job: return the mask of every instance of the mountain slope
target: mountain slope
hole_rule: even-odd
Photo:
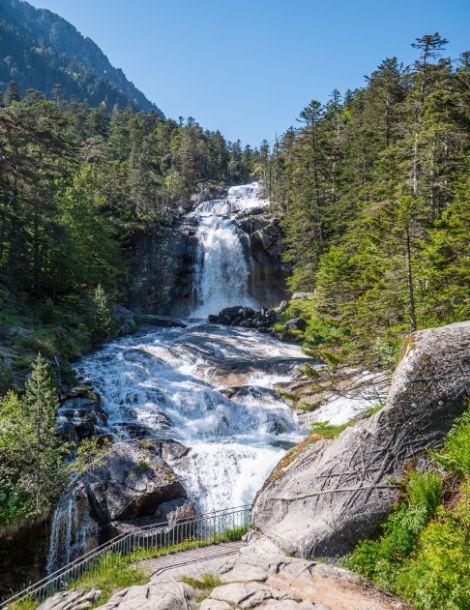
[[[121,69],[114,68],[99,47],[89,38],[82,36],[75,27],[64,19],[48,10],[35,8],[22,0],[0,0],[0,89],[5,89],[9,81],[15,81],[22,93],[29,88],[37,89],[50,98],[53,94],[54,85],[59,84],[65,98],[70,99],[73,95],[79,99],[88,99],[90,105],[95,106],[105,101],[110,109],[116,104],[123,108],[130,105],[137,109],[147,111],[153,110],[162,117],[162,112],[151,102],[126,77]]]

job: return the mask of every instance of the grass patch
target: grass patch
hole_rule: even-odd
[[[315,422],[311,427],[311,434],[319,435],[326,439],[331,439],[335,438],[348,427],[356,422],[352,421],[341,425],[333,425],[328,422]]]
[[[76,589],[89,589],[96,588],[102,591],[101,595],[95,603],[96,607],[104,603],[116,592],[129,586],[145,584],[148,580],[148,576],[140,568],[130,565],[129,557],[123,556],[116,553],[107,553],[102,556],[92,572],[85,574],[78,579],[69,583],[67,589],[71,590]]]
[[[223,584],[218,575],[207,573],[202,575],[200,579],[187,576],[181,576],[179,580],[190,586],[197,591],[195,596],[196,602],[200,603],[209,596],[213,589]]]
[[[215,533],[206,540],[189,539],[177,544],[166,546],[162,548],[138,549],[127,556],[129,561],[132,562],[148,559],[156,558],[162,556],[178,552],[209,546],[213,544],[218,544],[240,540],[249,530],[248,525],[226,530],[220,533]]]

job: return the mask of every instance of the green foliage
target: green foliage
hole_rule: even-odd
[[[12,389],[14,384],[13,374],[10,366],[6,364],[2,364],[4,365],[0,365],[0,396],[2,396]]]
[[[469,105],[470,70],[464,57],[461,63],[439,58],[448,41],[436,34],[423,36],[415,45],[420,57],[407,71],[393,58],[384,60],[367,80],[366,88],[346,92],[343,98],[335,90],[325,106],[314,100],[299,114],[300,130],[288,129],[265,159],[263,172],[273,207],[280,216],[286,239],[286,258],[294,266],[289,282],[291,290],[311,291],[314,295],[301,315],[310,323],[305,333],[295,335],[316,356],[335,366],[340,362],[388,367],[395,365],[403,337],[416,329],[468,319],[470,303],[468,297],[470,212],[468,204],[470,193],[468,154],[470,146]]]
[[[116,328],[116,324],[111,302],[101,285],[99,284],[95,290],[92,303],[93,311],[93,338],[96,343],[113,336]]]
[[[100,557],[97,564],[91,573],[87,573],[75,581],[69,583],[68,589],[87,589],[98,588],[103,592],[96,604],[100,605],[104,604],[114,592],[135,585],[145,584],[149,577],[140,569],[134,566],[129,565],[128,558],[116,553],[107,553]]]
[[[181,576],[179,580],[187,584],[193,588],[209,592],[222,584],[222,582],[217,574],[205,573],[199,578],[185,576]]]
[[[322,436],[327,439],[335,438],[348,427],[353,424],[350,422],[340,425],[333,425],[328,422],[316,422],[312,424],[310,434],[318,434]]]
[[[20,397],[12,391],[0,401],[0,525],[17,519],[32,518],[48,507],[65,482],[65,471],[61,463],[68,451],[68,445],[62,442],[56,433],[56,423],[55,416],[58,405],[57,392],[49,366],[39,353],[34,363],[31,377],[26,383],[24,396]]]
[[[411,472],[406,485],[406,493],[411,507],[424,507],[427,515],[434,514],[441,502],[442,498],[443,483],[441,474],[437,472]]]
[[[100,463],[108,451],[108,443],[105,443],[102,447],[96,437],[82,439],[76,453],[74,460],[65,466],[65,473],[74,477],[78,477]]]
[[[367,540],[360,543],[355,550],[344,562],[346,566],[403,597],[417,609],[428,610],[467,610],[470,606],[470,556],[468,552],[470,536],[470,465],[469,454],[470,428],[470,411],[468,410],[455,423],[448,435],[443,451],[432,453],[435,460],[453,474],[445,479],[451,483],[447,494],[451,496],[451,502],[442,506],[443,492],[443,478],[439,472],[411,472],[405,485],[406,501],[398,504],[383,525],[383,535],[377,540]]]
[[[442,452],[433,454],[437,462],[451,472],[459,476],[466,476],[470,475],[470,407],[465,412],[461,417],[457,419],[447,437],[445,446]]]

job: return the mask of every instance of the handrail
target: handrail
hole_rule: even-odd
[[[217,535],[225,531],[250,525],[251,505],[243,505],[236,507],[209,512],[187,519],[171,521],[164,521],[144,526],[131,532],[123,533],[85,553],[49,575],[34,583],[0,603],[0,610],[6,609],[9,605],[29,597],[46,597],[64,589],[69,583],[97,567],[96,559],[108,553],[115,552],[123,556],[141,552],[142,558],[153,549],[170,549],[181,542],[199,540],[209,544],[211,540],[217,541]]]

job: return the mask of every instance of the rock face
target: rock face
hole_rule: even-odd
[[[131,531],[136,528],[168,520],[186,518],[195,514],[192,504],[187,500],[185,490],[170,467],[162,456],[174,451],[173,447],[163,449],[163,443],[158,443],[152,448],[149,443],[134,442],[116,442],[99,462],[78,478],[66,496],[61,499],[62,504],[66,507],[68,498],[72,499],[76,529],[80,529],[90,517],[98,527],[98,539],[106,539],[124,531]]]
[[[350,550],[359,540],[373,535],[398,498],[398,488],[389,479],[403,474],[404,468],[426,449],[440,447],[454,420],[465,409],[465,397],[469,395],[470,363],[470,321],[412,333],[405,342],[401,360],[394,374],[390,392],[385,408],[373,416],[344,431],[337,439],[331,441],[308,439],[289,453],[273,472],[255,499],[253,514],[254,525],[286,550],[307,557],[338,555]]]
[[[0,599],[7,597],[13,592],[17,590],[29,582],[35,582],[44,576],[44,567],[48,550],[48,542],[50,531],[50,513],[45,513],[33,522],[24,524],[17,527],[5,527],[0,529]]]
[[[283,243],[283,236],[278,219],[267,213],[261,208],[238,213],[235,221],[241,233],[245,248],[250,255],[251,261],[250,286],[250,293],[258,303],[270,307],[286,298],[285,281],[290,271],[290,266],[282,261]]]
[[[139,313],[157,313],[184,316],[195,307],[195,279],[198,245],[196,234],[197,220],[186,216],[167,226],[161,226],[154,230],[153,234],[146,233],[136,238],[134,247],[129,251],[130,269],[128,284],[129,292],[129,307]]]
[[[197,232],[197,218],[184,216],[169,225],[155,228],[153,234],[149,232],[135,237],[135,245],[129,249],[130,270],[128,282],[129,306],[133,311],[143,314],[165,314],[184,317],[195,308],[198,267],[200,262]],[[261,208],[244,212],[240,212],[235,220],[246,255],[250,262],[250,273],[249,292],[261,305],[272,306],[285,298],[285,280],[289,271],[289,266],[282,262],[283,239],[278,220],[267,213]],[[197,204],[210,199],[223,198],[228,190],[213,185],[206,188],[202,188],[191,200]]]
[[[101,406],[101,402],[99,396],[92,391],[91,386],[84,385],[73,388],[61,396],[61,404],[57,412],[58,431],[64,438],[73,442],[77,442],[83,439],[106,433],[104,426],[106,425],[107,417]]]

